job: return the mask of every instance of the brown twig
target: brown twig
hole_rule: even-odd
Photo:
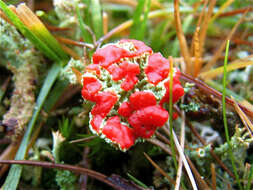
[[[66,38],[59,36],[55,36],[55,37],[58,41],[63,43],[66,44],[77,46],[82,47],[86,47],[92,49],[94,48],[94,45],[92,44],[82,42],[78,41],[76,41]]]
[[[221,101],[222,97],[222,93],[212,88],[200,80],[199,79],[195,79],[187,74],[181,73],[181,79],[186,82],[193,83],[195,84],[195,86],[205,93],[216,98]],[[244,106],[240,104],[238,104],[239,106],[252,121],[253,119],[253,112],[248,109]],[[234,105],[232,100],[230,98],[226,97],[226,99],[225,97],[226,103],[229,107],[229,108],[234,109],[233,105]]]
[[[109,178],[105,175],[95,171],[85,168],[78,167],[66,164],[59,164],[48,162],[22,160],[0,160],[0,163],[3,164],[18,164],[25,165],[36,166],[46,168],[51,168],[63,170],[67,170],[71,171],[75,173],[81,174],[85,174],[94,178],[112,187],[117,190],[122,190],[122,188],[114,184],[106,178]]]

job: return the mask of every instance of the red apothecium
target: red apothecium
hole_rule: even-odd
[[[159,53],[153,53],[152,49],[140,41],[134,40],[127,40],[125,39],[113,44],[108,44],[97,50],[93,55],[92,60],[92,64],[86,67],[86,70],[82,77],[83,88],[82,93],[83,98],[95,103],[90,113],[90,120],[89,124],[91,131],[100,136],[110,143],[124,151],[129,149],[135,142],[139,138],[150,138],[154,133],[156,129],[163,126],[167,121],[169,116],[167,110],[163,109],[164,104],[169,102],[170,62]],[[173,99],[173,104],[183,96],[184,91],[179,80],[180,72],[177,68],[173,68],[173,85],[172,89]]]

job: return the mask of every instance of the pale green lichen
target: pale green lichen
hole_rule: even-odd
[[[72,68],[74,68],[80,72],[81,74],[83,73],[85,69],[85,65],[83,60],[76,60],[72,58],[71,59],[66,66],[62,69],[60,74],[60,78],[65,79],[71,84],[78,84],[78,81],[76,75],[72,70]]]
[[[252,139],[248,132],[245,128],[240,128],[236,127],[236,129],[235,133],[232,137],[230,141],[233,154],[235,158],[241,158],[235,160],[237,164],[238,167],[237,167],[239,171],[243,172],[244,164],[247,154],[247,150],[249,147],[250,143],[252,143],[253,141],[253,137]],[[229,162],[230,164],[229,147],[229,146],[227,142],[222,145],[216,148],[215,147],[215,152],[218,156],[219,154],[221,159],[223,162]]]
[[[200,106],[199,104],[198,106],[198,104],[194,102],[190,102],[189,104],[180,104],[180,108],[186,112],[190,112],[191,111],[195,112],[199,110]]]
[[[1,33],[0,40],[1,41],[0,48],[0,55],[1,57],[0,64],[11,70],[13,74],[14,88],[11,99],[10,109],[3,117],[3,124],[10,127],[14,129],[15,133],[12,139],[15,140],[17,136],[21,135],[27,123],[30,119],[35,105],[35,97],[34,93],[36,81],[38,76],[37,68],[40,63],[42,59],[40,54],[36,51],[31,43],[20,35],[15,28],[5,21],[0,18]]]
[[[80,10],[80,12],[84,12],[82,11],[85,7],[85,6],[82,2],[82,0],[55,0],[53,1],[54,9],[57,15],[61,22],[60,23],[60,27],[68,27],[72,26],[77,27],[78,25],[78,20],[76,14],[76,6],[78,6]]]

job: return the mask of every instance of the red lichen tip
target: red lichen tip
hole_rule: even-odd
[[[164,103],[169,103],[169,87],[170,82],[169,78],[170,68],[170,62],[159,53],[153,53],[152,49],[142,42],[137,40],[123,39],[116,43],[106,45],[96,51],[92,56],[93,63],[87,66],[82,78],[83,87],[82,92],[83,98],[95,103],[90,113],[90,121],[89,126],[93,132],[100,136],[113,145],[124,151],[129,149],[135,142],[139,138],[149,138],[155,133],[156,129],[163,126],[168,121],[168,112],[163,107]],[[172,88],[173,104],[183,96],[184,92],[179,80],[180,72],[177,68],[173,68],[173,84]]]

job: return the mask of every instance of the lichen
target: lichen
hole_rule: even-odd
[[[67,79],[70,84],[74,84],[74,85],[78,84],[78,80],[76,75],[73,71],[72,68],[74,68],[80,72],[81,73],[83,73],[85,68],[85,64],[84,64],[83,60],[76,60],[72,58],[71,58],[67,65],[61,70],[60,77],[62,79]]]
[[[2,19],[0,19],[1,28],[0,47],[0,55],[2,59],[0,60],[0,64],[4,66],[12,72],[13,74],[14,89],[11,98],[11,102],[9,111],[3,116],[3,124],[9,128],[8,130],[14,130],[14,134],[11,138],[14,140],[21,134],[32,115],[33,110],[35,105],[35,98],[34,91],[36,88],[36,80],[38,76],[37,68],[40,63],[42,59],[40,54],[35,50],[33,46],[28,40],[23,38],[16,30],[15,28],[8,23]]]

